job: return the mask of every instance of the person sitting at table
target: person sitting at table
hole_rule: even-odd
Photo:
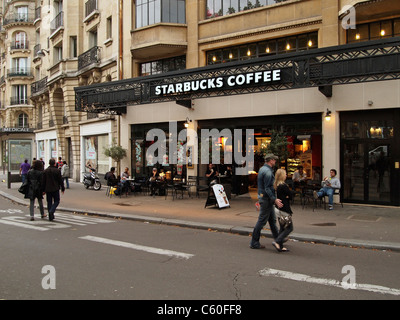
[[[127,166],[124,171],[124,172],[121,173],[121,179],[120,183],[122,187],[122,192],[127,192],[129,187],[129,182],[128,180],[130,176],[129,169]]]
[[[214,180],[216,180],[216,178],[219,174],[216,167],[212,164],[209,164],[205,175],[206,175],[208,183],[208,185]]]
[[[295,185],[295,186],[304,185],[306,184],[307,175],[306,172],[303,171],[303,166],[298,166],[298,170],[296,170],[293,174],[293,181]]]
[[[107,182],[107,186],[116,186],[118,183],[118,179],[116,178],[115,171],[115,167],[111,167],[109,172],[106,173],[104,178]]]
[[[165,178],[166,174],[164,173],[164,169],[161,169],[160,172],[159,177],[162,182]]]
[[[157,186],[158,181],[159,183],[159,177],[160,179],[157,168],[153,168],[151,177],[149,178],[150,190],[150,194],[151,196],[155,195],[156,190]]]
[[[333,200],[334,190],[336,189],[340,189],[341,185],[340,181],[338,177],[336,177],[337,173],[336,169],[331,169],[330,172],[330,177],[325,177],[323,181],[322,182],[322,187],[318,192],[316,191],[313,192],[314,197],[316,200],[326,195],[328,196],[329,200],[329,210],[333,210]]]

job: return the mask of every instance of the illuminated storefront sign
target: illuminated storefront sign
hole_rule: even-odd
[[[272,70],[248,73],[244,74],[233,75],[226,77],[216,77],[198,80],[188,81],[171,84],[166,84],[155,86],[155,96],[194,92],[203,90],[207,90],[245,86],[256,84],[266,84],[270,82],[276,82],[281,80],[281,69],[276,70]]]

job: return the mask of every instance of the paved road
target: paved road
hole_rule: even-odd
[[[39,219],[31,222],[27,216],[29,209],[0,197],[0,240],[2,256],[0,275],[0,299],[143,299],[160,300],[148,312],[153,313],[168,300],[235,300],[239,303],[244,300],[295,299],[400,299],[400,277],[392,277],[400,268],[399,253],[305,243],[298,241],[288,241],[289,253],[278,253],[272,247],[268,238],[262,239],[267,249],[253,250],[248,248],[249,238],[245,236],[155,224],[78,215],[58,212],[54,223]],[[344,289],[342,283],[352,284],[356,282],[351,289]]]

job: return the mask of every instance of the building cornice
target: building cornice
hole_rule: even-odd
[[[277,32],[292,29],[311,26],[314,25],[322,24],[322,16],[317,16],[319,17],[310,18],[288,22],[270,26],[268,26],[251,30],[246,30],[246,31],[229,34],[225,34],[221,36],[202,39],[199,40],[199,44],[208,44],[233,40],[243,38],[248,38],[252,36],[257,36],[263,34]]]

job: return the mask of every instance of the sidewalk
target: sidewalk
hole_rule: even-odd
[[[203,192],[200,198],[194,197],[190,198],[184,193],[184,199],[176,199],[172,202],[172,197],[159,196],[155,197],[132,194],[127,196],[109,198],[105,194],[105,186],[99,191],[84,188],[83,184],[70,181],[70,187],[61,198],[59,210],[85,214],[104,216],[153,223],[157,223],[225,232],[246,235],[250,235],[259,215],[254,206],[255,201],[250,194],[233,197],[230,201],[230,208],[218,209],[212,206],[205,208],[206,196]],[[373,249],[400,251],[400,207],[368,206],[344,204],[343,208],[337,203],[333,211],[325,210],[322,206],[313,211],[311,204],[302,210],[297,197],[292,208],[293,216],[294,232],[290,235],[290,239],[295,240],[343,246],[361,247]],[[13,183],[11,189],[7,189],[7,182],[2,182],[6,177],[0,174],[0,195],[21,204],[29,206],[29,202],[18,191],[19,183]],[[262,235],[268,237],[272,237],[267,223]],[[30,212],[27,207],[26,213]]]

